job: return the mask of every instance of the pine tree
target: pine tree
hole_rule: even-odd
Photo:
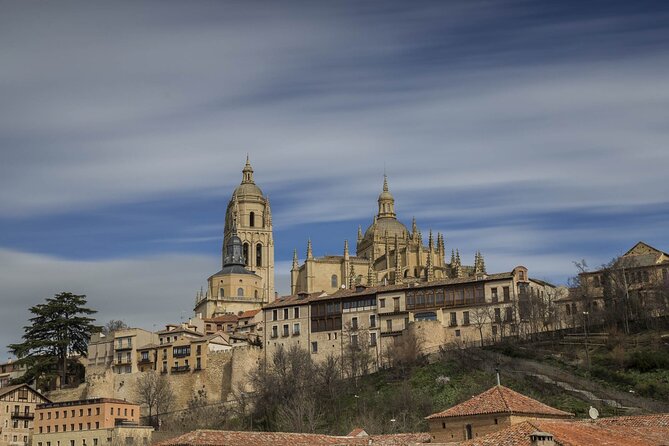
[[[24,326],[23,342],[9,345],[9,350],[19,358],[17,362],[27,365],[26,374],[21,379],[24,383],[36,380],[50,380],[60,375],[60,388],[66,384],[68,361],[68,356],[72,354],[87,355],[87,344],[91,335],[101,329],[93,324],[95,319],[86,316],[97,312],[86,307],[86,295],[76,295],[69,292],[63,292],[51,298],[47,298],[45,303],[34,306],[28,310],[35,316],[29,319],[30,325]]]

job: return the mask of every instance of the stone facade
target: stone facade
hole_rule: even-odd
[[[295,250],[291,275],[291,295],[303,292],[310,293],[322,290],[331,293],[341,288],[350,288],[356,285],[374,286],[378,284],[391,284],[427,282],[448,278],[461,278],[485,273],[485,264],[481,252],[476,253],[473,266],[462,266],[459,250],[452,250],[450,262],[446,262],[446,250],[444,237],[438,232],[435,241],[430,230],[426,245],[414,219],[410,230],[397,219],[394,204],[394,198],[389,190],[387,178],[384,177],[383,189],[378,199],[378,211],[372,223],[363,234],[361,226],[358,231],[355,256],[350,255],[348,241],[344,242],[343,256],[334,256],[314,257],[311,241],[308,242],[305,262],[300,266]]]

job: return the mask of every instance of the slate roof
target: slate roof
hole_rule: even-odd
[[[406,446],[430,442],[431,437],[428,433],[377,435],[364,437],[334,436],[318,434],[271,432],[225,431],[203,430],[197,430],[157,444],[160,446],[246,446],[250,445],[257,446],[319,446],[323,445],[356,446],[366,446],[370,444],[377,446]]]
[[[530,435],[536,431],[542,431],[552,435],[556,444],[562,446],[657,446],[669,444],[669,414],[604,418],[593,421],[589,420],[574,421],[560,420],[538,420],[526,421],[476,439],[460,443],[461,446],[531,446]]]
[[[533,415],[543,417],[547,417],[564,418],[573,417],[573,414],[551,407],[536,400],[521,394],[503,386],[499,385],[491,388],[481,394],[477,395],[466,401],[441,412],[430,415],[425,419],[435,419],[464,416],[470,416],[488,414],[514,414]]]

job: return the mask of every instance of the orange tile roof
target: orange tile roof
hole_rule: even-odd
[[[366,446],[371,443],[376,446],[407,446],[419,443],[427,443],[432,439],[428,433],[379,435],[364,437],[334,436],[318,434],[271,432],[225,431],[203,430],[197,430],[157,444],[160,446],[246,446],[250,445],[257,446],[321,446],[334,445],[343,446]]]
[[[249,310],[245,311],[237,317],[240,319],[247,318],[251,318],[261,311],[261,309],[257,309],[253,310]]]
[[[430,415],[426,419],[434,419],[451,417],[501,413],[535,415],[542,417],[551,417],[562,418],[573,417],[573,414],[556,409],[512,390],[506,387],[500,385],[495,386],[488,390],[444,411]]]
[[[669,414],[659,414],[657,415],[604,418],[594,421],[542,420],[526,421],[476,439],[463,442],[460,446],[531,446],[530,434],[536,431],[542,431],[553,435],[556,445],[567,446],[621,446],[657,446],[669,444]]]

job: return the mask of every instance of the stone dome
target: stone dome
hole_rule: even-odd
[[[233,195],[237,195],[238,197],[245,196],[258,196],[262,197],[263,195],[261,190],[255,183],[242,183],[234,190]]]
[[[396,234],[399,239],[408,238],[409,232],[405,225],[395,218],[389,217],[384,217],[382,218],[377,218],[375,222],[366,230],[364,237],[365,239],[372,238],[376,235],[382,237],[387,234],[390,239],[394,239]]]

